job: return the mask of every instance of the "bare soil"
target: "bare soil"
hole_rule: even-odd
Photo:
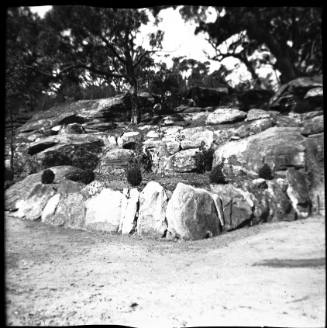
[[[197,241],[177,242],[162,240],[152,240],[131,236],[120,236],[65,229],[45,225],[40,222],[29,222],[6,216],[5,221],[6,303],[7,325],[67,325],[112,324],[141,327],[219,326],[223,325],[254,326],[325,327],[325,293],[326,289],[325,272],[325,217],[319,216],[300,221],[270,223],[244,228],[209,239]]]

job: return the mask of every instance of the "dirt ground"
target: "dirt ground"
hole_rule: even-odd
[[[63,325],[116,324],[134,327],[166,327],[235,325],[240,326],[263,325],[297,327],[325,327],[325,293],[326,289],[325,272],[325,217],[319,216],[304,220],[272,223],[236,230],[211,239],[188,242],[150,240],[134,237],[92,233],[48,226],[38,222],[23,221],[10,217],[5,218],[6,302],[7,325]]]

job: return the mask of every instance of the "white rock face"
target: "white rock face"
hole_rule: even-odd
[[[247,116],[245,120],[245,121],[249,121],[261,119],[266,118],[270,118],[271,116],[268,112],[262,109],[257,109],[253,108],[248,111]]]
[[[166,208],[168,203],[168,198],[163,187],[158,183],[154,181],[150,181],[143,190],[140,195],[140,204],[139,215],[137,223],[137,231],[139,235],[150,235],[154,236],[161,237],[167,228],[167,225],[165,221],[166,212]]]
[[[59,203],[60,198],[60,194],[55,194],[54,196],[50,198],[48,202],[42,212],[41,219],[42,222],[46,222],[48,219],[49,218],[53,216]]]
[[[168,225],[168,232],[174,235],[178,235],[184,239],[191,239],[193,240],[205,238],[209,236],[214,236],[219,234],[221,230],[220,222],[216,207],[216,203],[211,194],[211,193],[206,190],[186,185],[182,183],[178,183],[168,204],[166,214]]]
[[[123,195],[125,196],[125,200],[124,198],[122,206],[124,210],[124,214],[120,223],[119,231],[123,234],[129,234],[133,232],[135,228],[135,224],[134,222],[137,211],[138,204],[139,198],[139,191],[135,188],[130,189],[126,188],[123,191]]]
[[[117,191],[108,188],[104,188],[98,195],[96,195],[85,202],[86,209],[85,224],[86,228],[92,230],[96,230],[110,232],[118,232],[119,226],[124,214],[124,209],[123,207],[125,203],[124,201],[125,197],[121,192]]]
[[[20,218],[24,218],[31,221],[36,220],[40,218],[42,214],[42,212],[48,201],[55,193],[55,191],[51,185],[44,185],[40,183],[34,187],[30,193],[25,199],[21,199],[17,201],[16,206],[18,211],[13,213],[13,215]]]
[[[244,119],[247,115],[246,113],[235,108],[221,107],[222,108],[218,108],[213,112],[208,114],[208,116],[206,120],[206,125],[215,124],[230,123],[234,122],[238,120]]]

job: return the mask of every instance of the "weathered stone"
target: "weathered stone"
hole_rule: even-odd
[[[213,167],[222,161],[224,157],[226,166],[238,166],[254,172],[258,172],[259,168],[263,165],[263,161],[268,164],[273,171],[284,170],[291,166],[298,168],[303,168],[305,165],[305,141],[298,128],[288,128],[272,127],[262,132],[238,141],[232,141],[219,146],[214,155]]]
[[[32,189],[41,182],[41,178],[43,171],[37,172],[39,173],[32,174],[23,179],[24,180],[19,181],[7,189],[5,193],[5,206],[6,210],[13,210],[17,209],[16,204],[17,201],[25,198],[25,196],[29,194],[31,189]],[[64,180],[66,175],[70,173],[75,172],[76,167],[70,166],[56,166],[51,168],[55,175],[54,184],[59,184],[63,180]]]
[[[123,191],[123,195],[127,198],[124,200],[126,204],[126,205],[121,206],[125,209],[123,217],[120,223],[119,230],[122,234],[130,234],[134,232],[135,231],[136,221],[135,223],[135,218],[137,214],[139,199],[139,191],[135,188],[129,189],[125,188]]]
[[[302,130],[301,133],[306,136],[320,133],[324,131],[324,116],[322,115],[318,116],[316,116],[310,119],[304,121],[304,125]]]
[[[44,185],[40,183],[34,186],[30,193],[26,195],[23,199],[18,200],[16,204],[18,211],[13,213],[13,215],[21,218],[25,218],[27,220],[37,220],[41,218],[42,212],[48,201],[55,193],[55,190],[52,185]]]
[[[118,149],[114,149],[110,150],[102,155],[98,164],[94,171],[96,173],[103,175],[110,173],[114,168],[123,168],[123,169],[127,168],[129,162],[133,157],[136,153],[132,150],[128,149],[124,149],[116,148]]]
[[[140,195],[140,203],[139,214],[137,222],[137,231],[139,235],[150,235],[156,237],[162,237],[164,233],[167,229],[167,225],[165,220],[167,203],[168,203],[168,198],[162,186],[158,183],[154,181],[150,181],[143,190]]]
[[[127,149],[135,149],[135,145],[141,142],[143,137],[141,133],[137,131],[128,131],[130,132],[126,132],[120,137],[119,137],[117,142],[119,147]]]
[[[176,153],[168,159],[170,164],[168,168],[176,172],[190,172],[196,170],[196,166],[195,155],[198,151],[198,149],[185,149],[187,150],[182,150]]]
[[[289,168],[287,171],[287,179],[288,183],[287,194],[290,199],[295,210],[299,217],[309,217],[311,210],[311,202],[308,191],[308,188],[305,175],[298,171],[293,168]]]
[[[180,133],[181,143],[181,149],[199,148],[203,141],[205,145],[208,149],[210,147],[213,141],[213,132],[207,128],[203,127],[196,127],[192,128],[187,128],[181,131]]]
[[[81,189],[81,193],[85,198],[89,198],[101,192],[105,187],[105,183],[97,180],[94,180],[89,184],[85,186]]]
[[[237,121],[242,120],[246,117],[246,113],[235,108],[222,107],[218,108],[213,112],[208,114],[208,116],[206,120],[206,124],[210,125],[211,124],[218,124],[229,123]]]
[[[226,231],[232,230],[250,222],[253,214],[252,211],[254,204],[251,198],[247,192],[237,188],[230,184],[219,185],[217,184],[213,184],[209,186],[211,187],[211,192],[212,192],[218,195],[222,202],[223,215],[224,219],[224,224],[223,229]]]
[[[286,182],[282,183],[278,181],[273,180],[271,181],[267,181],[268,189],[264,192],[267,198],[269,205],[269,214],[268,221],[291,221],[296,219],[296,215],[291,202],[286,192],[287,186]],[[286,184],[286,188],[282,186]]]
[[[215,202],[210,193],[206,190],[186,185],[182,183],[178,183],[168,204],[166,214],[168,225],[168,232],[169,232],[184,239],[190,239],[195,240],[217,235],[221,232],[221,228],[216,207]]]
[[[174,151],[174,147],[168,146],[169,142],[168,144],[166,143],[162,140],[151,140],[149,139],[144,142],[143,147],[143,151],[146,152],[148,151],[151,155],[152,163],[151,171],[155,173],[160,174],[164,173],[169,167],[170,165],[169,158],[169,151],[173,152]],[[172,147],[168,150],[168,147]]]
[[[42,212],[41,217],[41,221],[44,222],[48,222],[53,215],[54,215],[60,200],[60,195],[61,194],[57,193],[49,199],[47,203]]]
[[[318,76],[308,77],[301,77],[293,80],[281,86],[279,89],[270,100],[269,105],[271,109],[277,109],[280,111],[298,111],[302,112],[307,111],[306,109],[311,107],[311,111],[315,100],[308,97],[304,99],[305,96],[309,90],[314,88],[323,86],[322,79],[322,75]],[[303,107],[300,111],[298,107]],[[322,98],[317,101],[321,102]]]
[[[98,194],[86,200],[85,204],[86,208],[85,225],[87,229],[100,231],[111,232],[118,232],[119,226],[124,214],[124,210],[123,205],[125,204],[124,200],[125,196],[121,192],[112,190],[107,188],[104,189]]]
[[[42,221],[45,223],[57,226],[60,226],[77,229],[81,229],[84,228],[85,212],[85,208],[83,195],[76,192],[65,194],[60,194],[60,199],[54,214],[44,217]]]
[[[258,120],[259,119],[269,118],[271,117],[269,113],[266,111],[262,109],[258,109],[254,108],[248,111],[247,116],[245,120],[246,121]]]

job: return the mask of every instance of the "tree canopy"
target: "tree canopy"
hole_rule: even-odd
[[[232,56],[244,62],[255,79],[257,75],[249,58],[257,49],[268,48],[274,58],[267,57],[263,59],[271,63],[273,67],[281,72],[281,82],[284,83],[301,75],[322,73],[322,8],[318,7],[216,7],[217,17],[214,22],[206,22],[206,7],[200,6],[183,6],[180,11],[185,20],[193,20],[198,24],[194,33],[207,32],[209,36],[209,41],[216,50],[216,55],[214,59],[220,60]],[[222,51],[220,47],[224,42],[236,34],[240,36],[229,44],[227,51]]]

